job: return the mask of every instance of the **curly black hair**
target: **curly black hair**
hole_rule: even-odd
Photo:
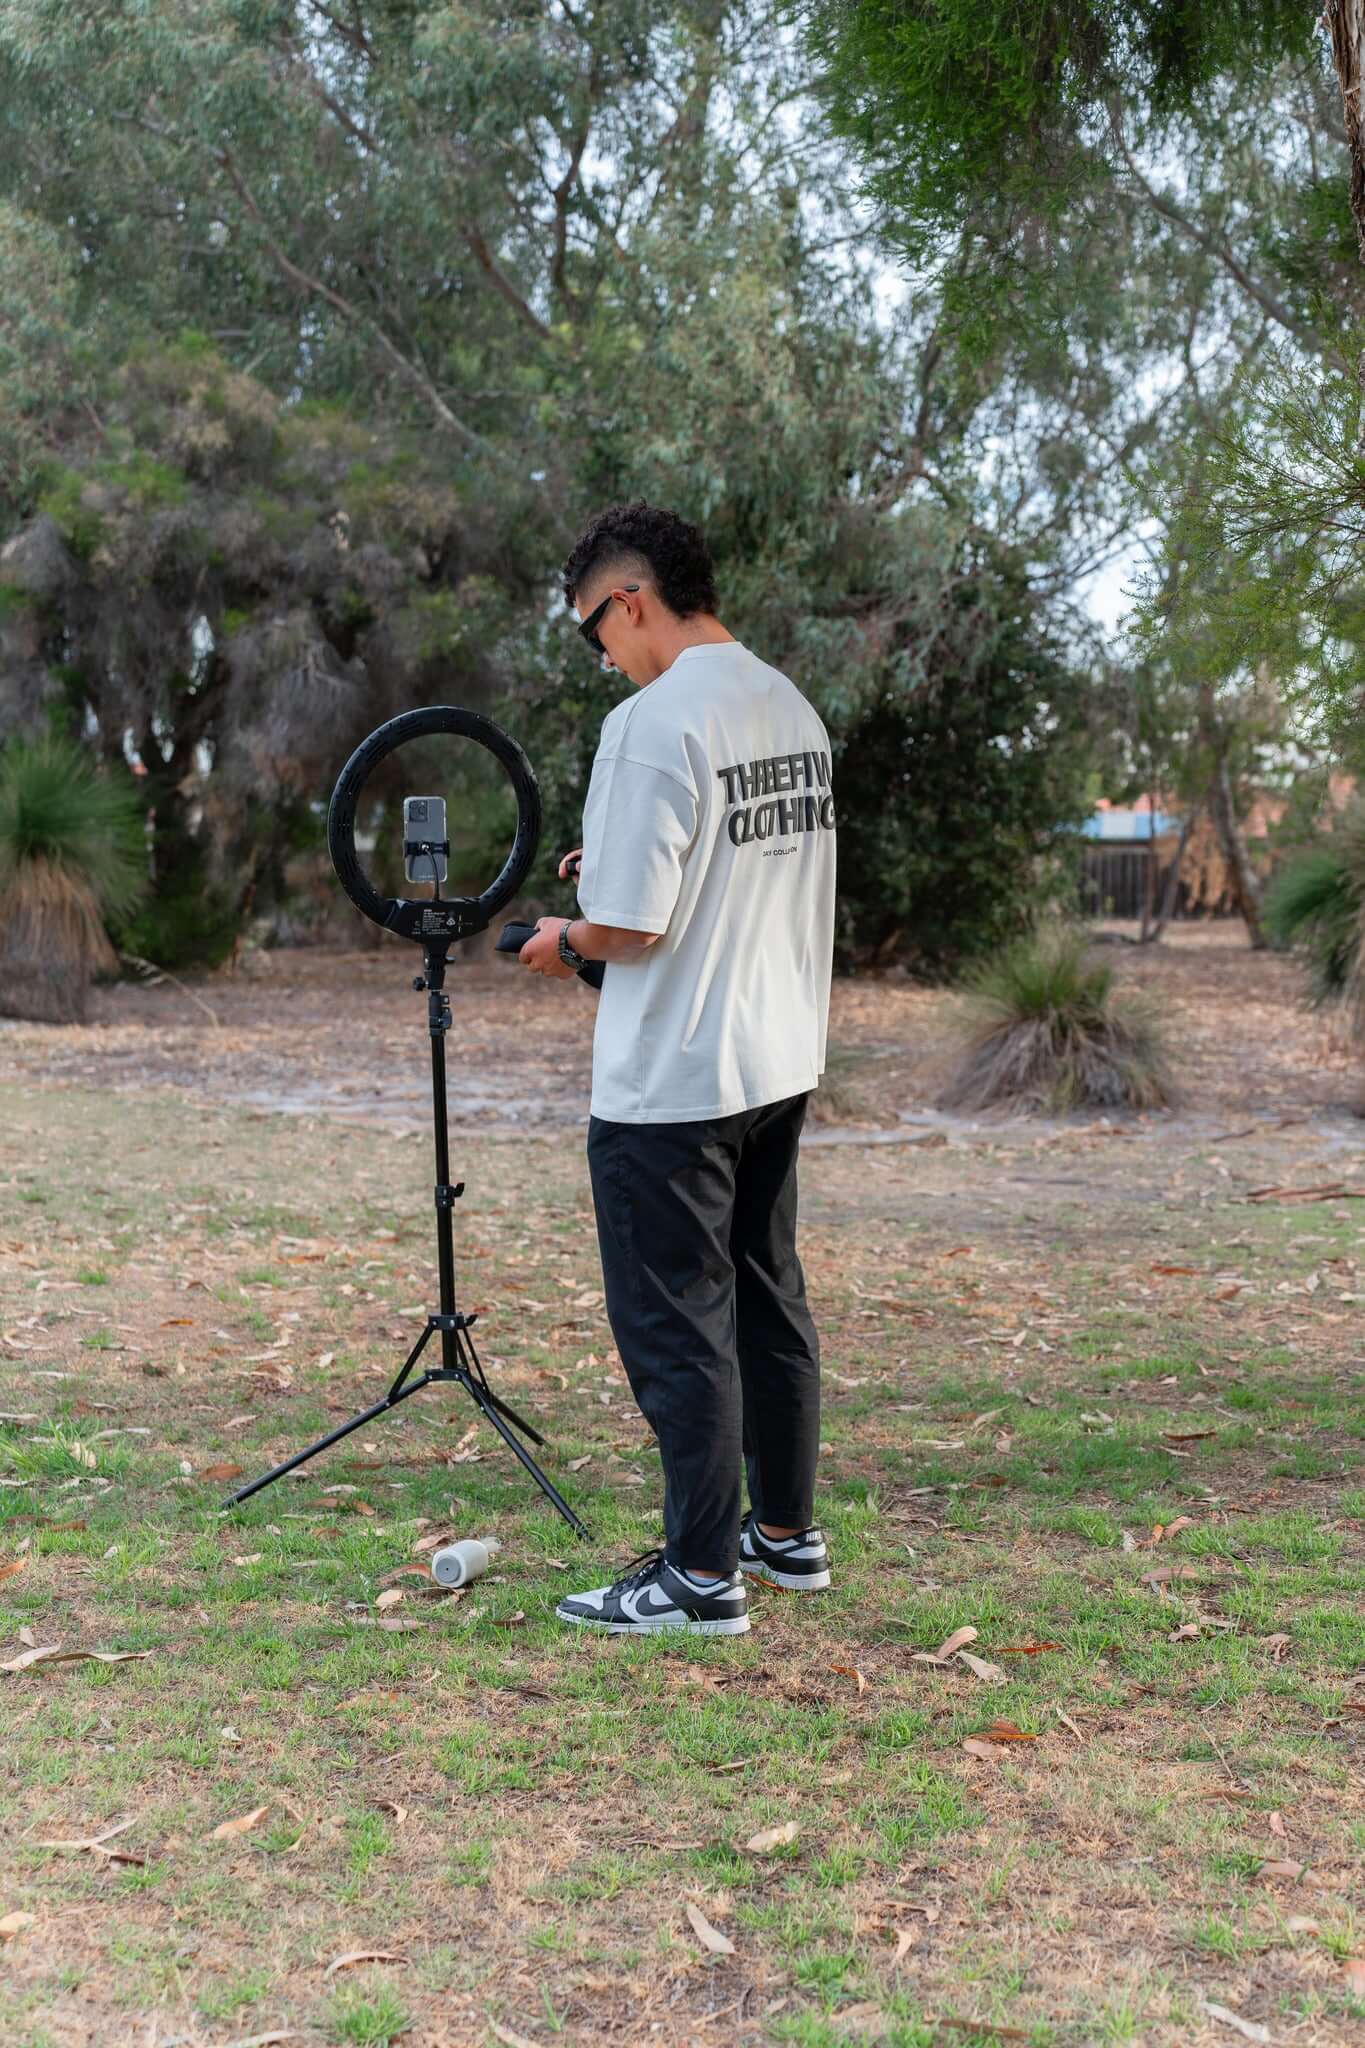
[[[609,507],[594,518],[574,545],[562,568],[565,602],[572,607],[578,591],[594,571],[618,562],[645,565],[664,603],[680,618],[715,610],[717,602],[712,559],[700,529],[677,514],[641,500]]]

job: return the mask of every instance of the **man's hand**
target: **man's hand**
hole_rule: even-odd
[[[576,876],[581,863],[583,849],[581,847],[565,855],[559,863],[558,873],[560,880],[568,880]]]
[[[576,972],[560,959],[558,949],[559,935],[565,920],[557,917],[542,917],[537,922],[535,933],[522,948],[518,957],[520,962],[531,971],[552,978],[573,979]]]

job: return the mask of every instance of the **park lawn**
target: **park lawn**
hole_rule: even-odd
[[[1365,1301],[1360,1200],[1248,1201],[1258,1186],[1365,1185],[1356,1156],[1307,1157],[1295,1132],[1222,1148],[1178,1130],[1089,1128],[810,1149],[804,1162],[804,1248],[828,1369],[821,1508],[837,1587],[807,1601],[756,1588],[745,1639],[625,1643],[560,1628],[552,1605],[658,1541],[658,1465],[609,1347],[580,1145],[571,1139],[455,1142],[462,1306],[476,1309],[489,1376],[553,1439],[545,1461],[597,1539],[578,1546],[475,1413],[434,1389],[225,1518],[222,1493],[381,1394],[432,1297],[429,1151],[424,1140],[141,1094],[0,1086],[1,1357],[0,1662],[45,1645],[150,1655],[2,1673],[6,1870],[0,1915],[29,1915],[0,1951],[0,2038],[12,2048],[134,2043],[625,2043],[1168,2044],[1365,2042]],[[495,1574],[453,1598],[415,1571],[433,1535],[489,1531],[504,1544]],[[982,1668],[924,1658],[962,1627]],[[745,1844],[791,1824],[796,1836],[762,1854]]]

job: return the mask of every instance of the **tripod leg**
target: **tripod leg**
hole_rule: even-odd
[[[503,1415],[525,1436],[538,1447],[545,1447],[547,1439],[525,1420],[485,1383],[479,1382],[481,1392],[487,1401]]]
[[[237,1505],[360,1427],[389,1411],[400,1401],[418,1391],[429,1382],[424,1376],[395,1391],[391,1389],[384,1399],[356,1416],[275,1468],[230,1496],[223,1504],[225,1509]]]
[[[587,1528],[564,1500],[548,1477],[497,1412],[499,1405],[494,1397],[490,1398],[486,1389],[465,1372],[461,1377],[466,1389],[516,1455],[523,1466],[534,1479],[544,1494],[578,1536],[586,1540],[590,1536]]]

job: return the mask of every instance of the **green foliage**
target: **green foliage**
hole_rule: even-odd
[[[1068,830],[1084,814],[1087,758],[1083,704],[1073,678],[1031,611],[1016,577],[979,569],[924,595],[902,626],[894,653],[878,667],[876,690],[837,736],[834,779],[840,835],[840,944],[846,959],[904,957],[921,974],[940,976],[1016,934],[1039,905],[1060,892],[1071,869],[1075,848]]]
[[[0,12],[0,189],[67,266],[78,319],[114,370],[75,412],[55,371],[34,396],[52,464],[25,501],[23,608],[11,621],[0,723],[25,724],[49,698],[131,730],[156,798],[158,897],[195,871],[185,834],[257,912],[280,898],[290,821],[323,800],[349,743],[412,702],[504,703],[551,797],[545,862],[579,837],[578,807],[607,694],[565,665],[552,572],[583,519],[610,497],[644,494],[703,521],[717,556],[727,624],[795,678],[841,737],[877,702],[925,697],[951,665],[933,652],[940,590],[1006,530],[1005,504],[1028,503],[1038,534],[1015,558],[1065,584],[1062,554],[1095,481],[1069,423],[1082,410],[1054,374],[1048,413],[1002,434],[983,413],[991,382],[918,326],[884,321],[840,190],[839,161],[808,97],[808,64],[777,17],[743,0],[701,10],[662,1],[567,15],[437,0],[336,12],[208,0],[188,19],[177,5],[19,0]],[[1006,927],[1041,873],[1034,855],[1073,803],[1069,778],[1028,765],[1029,833],[1007,805]],[[1054,656],[1046,709],[983,712],[978,743],[1058,755],[1086,680]],[[470,787],[468,856],[498,837],[497,800]],[[958,941],[930,932],[925,965],[978,940],[980,921]],[[850,953],[869,945],[870,898],[846,919]],[[875,808],[911,802],[894,780],[875,793]],[[1019,642],[1048,635],[1033,601]],[[997,452],[989,486],[974,474],[985,443]],[[55,168],[40,182],[17,170],[38,155]],[[393,777],[376,781],[375,805],[393,803]],[[887,869],[867,859],[865,890]]]
[[[1300,947],[1306,956],[1312,1001],[1318,1006],[1337,1003],[1345,1009],[1357,1035],[1365,1037],[1365,801],[1358,798],[1316,845],[1303,850],[1277,873],[1266,895],[1265,916],[1269,934],[1282,944]]]
[[[802,13],[824,66],[832,119],[854,144],[891,239],[911,257],[919,290],[937,298],[935,328],[990,386],[1006,441],[1035,407],[1055,433],[1038,451],[1049,479],[1082,457],[1080,499],[1056,495],[1090,531],[1140,531],[1155,560],[1142,656],[1186,684],[1186,705],[1175,703],[1166,779],[1191,788],[1207,777],[1214,695],[1222,741],[1237,746],[1242,711],[1261,712],[1245,685],[1250,671],[1280,685],[1305,735],[1324,717],[1339,739],[1358,714],[1350,678],[1365,614],[1337,569],[1355,539],[1333,517],[1355,501],[1348,470],[1359,443],[1346,390],[1358,358],[1365,292],[1330,43],[1313,11],[1294,0],[1160,0],[1138,7],[1097,0],[809,0]],[[1154,524],[1170,537],[1151,547]]]
[[[173,970],[220,965],[231,953],[242,923],[240,901],[213,874],[206,849],[188,837],[181,839],[178,857],[171,858],[163,847],[163,863],[154,895],[133,915],[114,922],[113,935],[118,951]]]
[[[1365,642],[1365,396],[1358,329],[1343,360],[1307,364],[1289,348],[1274,349],[1237,381],[1222,419],[1208,439],[1197,487],[1180,490],[1172,520],[1171,556],[1180,570],[1150,584],[1140,618],[1149,645],[1162,645],[1171,658],[1225,675],[1259,665],[1274,673],[1291,699],[1322,719],[1331,735],[1347,750],[1365,743],[1365,697],[1360,684],[1361,649]]]
[[[966,1058],[942,1099],[947,1107],[972,1111],[1002,1106],[1062,1113],[1084,1106],[1147,1109],[1168,1105],[1174,1094],[1163,1034],[1154,1013],[1131,995],[1122,1000],[1114,991],[1112,968],[1091,959],[1085,931],[1057,924],[1016,938],[993,959],[976,968],[965,985],[964,1010],[969,1034]]]
[[[88,750],[56,734],[30,741],[12,740],[0,751],[0,904],[24,892],[27,877],[38,871],[87,894],[104,918],[127,917],[147,894],[148,880],[145,826],[140,796],[126,772],[101,772]]]
[[[921,254],[947,229],[956,229],[985,195],[1056,221],[1079,190],[1106,177],[1106,102],[1115,97],[1140,111],[1141,125],[1150,131],[1189,111],[1230,71],[1242,79],[1309,52],[1314,34],[1311,13],[1292,0],[1157,0],[1137,8],[1109,0],[831,0],[816,0],[807,17],[837,124],[863,148],[880,196],[896,209],[899,229]]]
[[[0,1003],[6,1012],[53,1022],[77,1021],[84,1016],[88,985],[93,973],[116,966],[106,924],[131,913],[147,892],[149,878],[142,803],[124,770],[100,772],[88,750],[56,733],[29,740],[11,739],[0,753]]]

